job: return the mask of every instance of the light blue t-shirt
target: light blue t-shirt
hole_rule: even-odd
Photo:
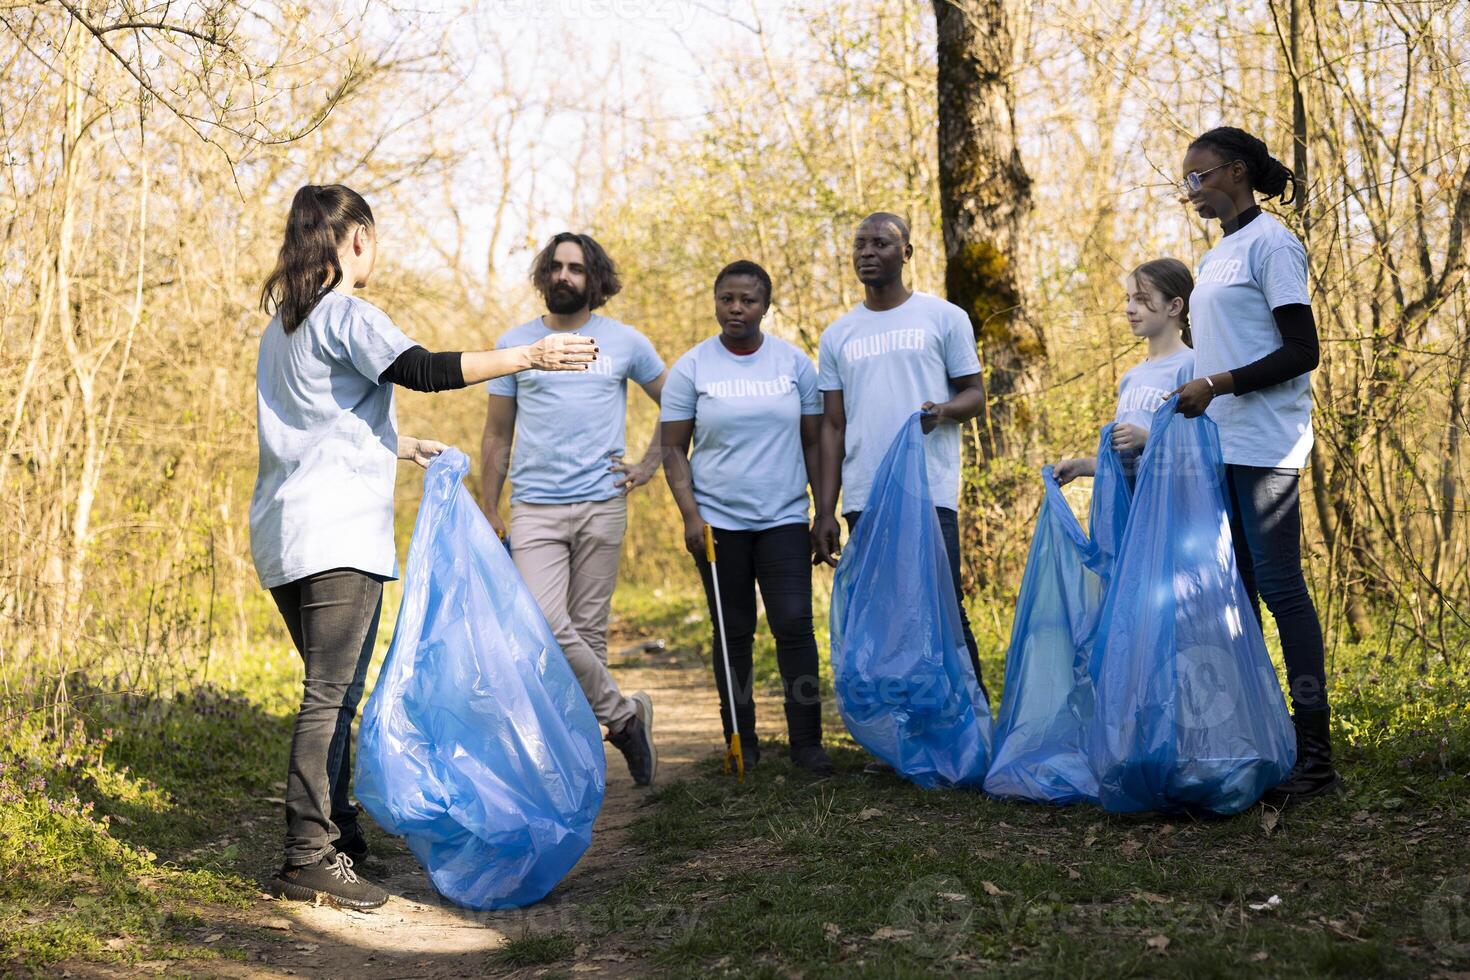
[[[392,515],[398,440],[392,384],[378,384],[378,377],[413,343],[378,308],[358,298],[330,291],[297,329],[288,335],[275,316],[262,334],[257,367],[257,407],[259,466],[250,512],[252,558],[263,587],[270,588],[335,568],[351,568],[390,579],[398,575]]]
[[[1127,370],[1119,381],[1118,402],[1114,420],[1119,423],[1130,424],[1149,430],[1154,412],[1166,401],[1169,394],[1194,378],[1194,352],[1188,347],[1155,361],[1145,361]]]
[[[694,495],[702,518],[713,527],[730,530],[761,530],[808,521],[808,478],[800,435],[801,416],[823,413],[815,369],[807,355],[788,342],[766,334],[759,350],[747,355],[732,354],[717,336],[706,340],[683,355],[672,368],[663,388],[661,421],[695,420],[691,460]]]
[[[819,388],[823,391],[842,391],[847,420],[841,513],[860,511],[865,508],[875,470],[905,421],[926,402],[944,403],[956,394],[950,379],[979,374],[980,368],[973,331],[967,316],[961,308],[929,294],[917,292],[893,310],[875,312],[860,304],[829,326],[819,340]],[[924,438],[930,490],[936,506],[957,509],[960,466],[960,434],[958,425],[942,424]]]
[[[660,377],[665,365],[648,339],[626,324],[595,314],[575,333],[594,339],[599,347],[597,360],[584,372],[530,370],[488,381],[489,394],[516,398],[516,424],[511,466],[512,502],[547,504],[602,501],[619,495],[611,457],[626,454],[627,379],[644,385]],[[552,332],[540,317],[507,331],[497,342],[497,349],[535,343]]]
[[[1201,259],[1189,301],[1195,353],[1195,377],[1203,377],[1239,368],[1277,350],[1283,342],[1272,311],[1287,304],[1309,304],[1306,251],[1299,240],[1276,217],[1263,212],[1233,234],[1227,235]],[[1223,395],[1213,398],[1206,412],[1217,425],[1224,463],[1275,468],[1300,468],[1306,464],[1313,440],[1311,378],[1308,373],[1271,387],[1243,395]]]

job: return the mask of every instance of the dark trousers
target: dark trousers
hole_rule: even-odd
[[[758,585],[777,650],[777,661],[782,680],[789,739],[792,748],[821,743],[821,725],[818,653],[812,623],[811,548],[809,527],[803,523],[756,531],[714,529],[719,587],[730,663],[735,679],[735,718],[744,745],[755,745],[755,712],[751,677],[753,644],[757,620],[756,589]],[[714,627],[714,670],[720,698],[722,723],[727,739],[733,730],[729,690],[716,613],[710,564],[701,556],[697,561]]]
[[[961,582],[961,557],[958,515],[956,510],[936,506],[936,513],[938,517],[948,558],[955,595],[958,603],[963,635],[975,675],[982,694],[989,702],[989,697],[984,684],[978,654],[978,647],[967,614]],[[850,536],[856,528],[863,512],[850,512],[843,515],[848,523]]]
[[[1300,549],[1299,471],[1227,464],[1225,474],[1232,514],[1231,527],[1237,563],[1258,622],[1263,619],[1259,601],[1263,600],[1277,623],[1293,706],[1304,711],[1327,707],[1323,631],[1303,574]]]
[[[294,866],[310,864],[329,854],[342,826],[355,822],[358,813],[348,797],[351,774],[351,726],[363,691],[381,611],[382,581],[355,569],[333,569],[270,590],[305,665],[304,695],[294,724],[285,800],[287,830],[285,844],[286,864]]]

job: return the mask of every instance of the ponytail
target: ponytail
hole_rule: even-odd
[[[356,226],[374,227],[373,215],[365,200],[345,185],[304,185],[294,196],[287,220],[284,238],[275,267],[266,280],[261,293],[261,307],[266,313],[279,313],[284,331],[289,334],[301,325],[325,294],[339,285],[343,277],[337,249]]]
[[[1159,290],[1166,300],[1181,299],[1183,303],[1181,314],[1181,336],[1186,346],[1193,348],[1192,333],[1189,322],[1189,300],[1194,284],[1193,276],[1187,265],[1175,258],[1162,258],[1146,262],[1136,267],[1131,274],[1132,278],[1143,281]]]
[[[1295,173],[1271,155],[1265,143],[1254,136],[1237,127],[1218,127],[1203,134],[1190,143],[1190,148],[1205,147],[1214,151],[1227,160],[1240,160],[1246,167],[1251,188],[1269,198],[1279,198],[1283,204],[1292,202],[1295,196]]]

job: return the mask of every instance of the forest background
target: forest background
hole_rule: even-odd
[[[941,32],[931,4],[902,0],[770,3],[759,0],[493,0],[461,6],[205,1],[65,0],[0,4],[0,713],[10,739],[97,738],[74,724],[88,698],[167,701],[233,678],[256,653],[289,660],[285,633],[250,565],[247,516],[256,463],[253,390],[261,283],[273,262],[291,195],[302,183],[344,182],[366,195],[379,219],[380,268],[365,295],[429,349],[478,349],[542,310],[525,277],[532,253],[553,231],[589,230],[618,260],[626,286],[605,311],[645,331],[668,363],[713,331],[712,275],[735,257],[760,261],[776,280],[767,329],[814,352],[823,327],[862,298],[848,255],[855,222],[879,208],[908,216],[913,228],[912,286],[956,299],[972,314],[991,393],[986,412],[965,430],[965,571],[988,662],[1002,655],[1047,461],[1090,451],[1125,369],[1144,355],[1122,316],[1124,274],[1140,261],[1171,254],[1193,265],[1217,235],[1178,203],[1179,162],[1192,135],[1225,123],[1260,134],[1300,178],[1295,202],[1272,208],[1307,243],[1323,361],[1314,377],[1316,444],[1302,482],[1307,573],[1326,625],[1331,672],[1343,657],[1408,678],[1465,674],[1470,631],[1470,522],[1466,522],[1470,168],[1470,6],[1454,1],[1253,0],[1211,12],[1169,0],[973,1]],[[662,478],[633,494],[619,603],[624,612],[701,603]],[[454,444],[478,458],[483,392],[398,396],[401,431]],[[416,510],[420,472],[403,465],[397,501],[401,554]],[[644,445],[656,413],[633,392],[628,446]],[[966,76],[965,44],[988,68]]]
[[[0,11],[0,237],[0,682],[4,696],[64,702],[67,673],[101,669],[123,687],[171,690],[204,677],[212,653],[282,636],[249,563],[247,513],[255,466],[253,379],[261,281],[272,263],[290,196],[301,183],[343,181],[365,193],[377,213],[384,247],[369,297],[430,349],[477,349],[541,310],[524,277],[531,254],[549,233],[569,227],[597,234],[621,265],[627,286],[606,311],[646,332],[668,362],[713,331],[712,274],[737,256],[765,264],[777,283],[768,329],[813,351],[823,326],[861,299],[847,244],[857,219],[876,208],[907,214],[914,228],[913,286],[946,294],[935,16],[919,2],[710,6],[684,1],[558,4],[487,3],[429,14],[377,3],[358,11],[271,4],[10,4]],[[979,613],[1003,639],[1040,494],[1039,465],[1089,448],[1110,411],[1119,374],[1143,355],[1121,317],[1123,275],[1139,261],[1170,254],[1193,264],[1216,234],[1177,203],[1178,162],[1191,135],[1225,122],[1254,131],[1305,178],[1296,204],[1277,211],[1308,243],[1324,361],[1314,377],[1317,441],[1303,483],[1307,569],[1333,645],[1372,638],[1386,652],[1455,660],[1470,633],[1470,524],[1465,519],[1467,339],[1464,238],[1470,215],[1470,16],[1464,3],[1243,3],[1220,20],[1159,0],[1024,5],[1011,16],[1010,65],[993,95],[1013,105],[1013,132],[994,134],[1020,167],[979,181],[1003,188],[1015,211],[992,219],[1014,303],[959,299],[974,315],[992,393],[988,411],[966,431],[965,566]],[[623,577],[633,587],[691,589],[695,581],[661,480],[634,495]],[[482,392],[399,398],[401,429],[478,451]],[[411,527],[419,475],[403,467],[398,505],[401,530]],[[654,421],[652,406],[634,393],[629,446],[641,446]]]

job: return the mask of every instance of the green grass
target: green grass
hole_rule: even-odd
[[[781,762],[766,762],[739,785],[708,760],[695,778],[659,791],[655,808],[632,829],[652,865],[603,899],[594,918],[602,935],[644,950],[671,976],[915,976],[949,972],[1039,976],[1416,976],[1470,968],[1470,679],[1461,668],[1389,670],[1365,649],[1339,652],[1335,694],[1339,756],[1350,792],[1272,817],[1259,807],[1231,819],[1113,817],[1091,807],[1057,808],[1001,802],[968,792],[923,791],[892,777],[864,777],[859,771],[867,757],[844,737],[828,738],[840,774],[812,783]],[[990,665],[997,689],[1001,675],[992,640]]]
[[[1422,976],[1470,969],[1470,681],[1465,668],[1344,647],[1334,657],[1335,729],[1349,794],[1264,820],[1260,809],[1225,820],[1110,817],[1091,807],[1061,809],[1002,803],[972,793],[921,791],[901,781],[860,775],[866,756],[828,725],[838,776],[814,783],[793,771],[776,745],[742,785],[724,776],[712,757],[689,780],[658,790],[629,834],[641,862],[562,931],[521,934],[487,960],[487,971],[571,966],[583,944],[673,976],[922,976],[947,973],[1037,976]],[[280,788],[300,670],[282,644],[216,666],[215,685],[185,695],[142,699],[79,686],[73,725],[58,739],[32,714],[0,713],[0,973],[49,972],[61,961],[131,962],[241,956],[231,941],[208,942],[230,916],[243,921],[280,844]],[[627,635],[660,636],[676,650],[709,649],[709,626],[701,595],[621,588],[616,605]],[[988,679],[999,697],[1006,614],[974,609]],[[757,649],[758,677],[775,680],[774,650],[766,639]],[[1274,894],[1280,906],[1255,911]]]
[[[284,771],[298,669],[290,659],[259,657],[243,663],[231,682],[249,695],[206,686],[174,698],[139,698],[73,684],[72,724],[60,738],[39,714],[12,711],[0,721],[0,967],[37,970],[71,957],[110,962],[231,956],[233,949],[200,941],[210,930],[209,917],[245,908],[254,901],[261,857],[276,852],[279,814],[269,801]]]
[[[1285,814],[1269,833],[1258,810],[1230,820],[1117,819],[1085,807],[1065,810],[1001,803],[970,793],[924,792],[894,779],[861,776],[862,753],[841,748],[839,777],[815,785],[774,764],[761,767],[741,786],[707,764],[697,779],[661,791],[656,811],[637,826],[635,838],[655,860],[653,866],[602,902],[608,935],[652,952],[656,963],[677,975],[696,975],[722,965],[744,975],[799,971],[810,977],[988,970],[1027,975],[1233,975],[1249,969],[1275,974],[1422,975],[1434,965],[1465,964],[1467,893],[1463,845],[1467,824],[1463,787],[1436,786],[1429,799],[1382,810],[1384,787],[1360,786],[1354,795]],[[1274,894],[1283,900],[1276,910],[1252,911]]]
[[[527,931],[509,939],[488,958],[492,966],[514,969],[551,964],[571,957],[575,951],[576,943],[572,935],[564,931],[538,932]]]

